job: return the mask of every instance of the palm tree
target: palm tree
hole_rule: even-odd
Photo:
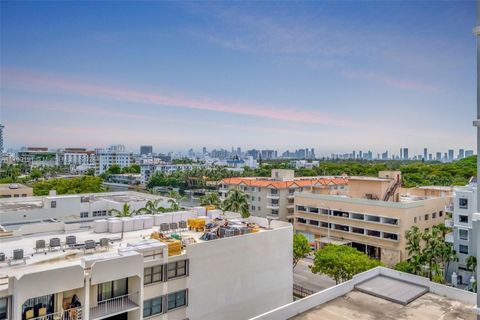
[[[477,262],[477,258],[474,256],[469,256],[466,261],[466,263],[467,269],[468,269],[474,273],[476,272]]]
[[[177,201],[178,200],[173,199],[169,199],[168,202],[170,204],[170,208],[169,211],[179,211],[180,209],[180,207]]]
[[[421,247],[420,243],[421,239],[421,231],[420,233],[418,226],[414,226],[406,232],[406,238],[407,242],[406,247],[409,256],[415,256],[420,255],[421,251]]]
[[[151,200],[147,201],[144,208],[139,209],[137,212],[140,213],[153,214],[166,211],[164,210],[166,209],[159,205],[159,204],[161,201],[161,199],[157,199],[153,201]]]
[[[458,257],[455,250],[454,249],[452,244],[445,242],[444,242],[442,247],[440,250],[440,257],[442,264],[444,268],[444,274],[446,278],[447,274],[449,268],[450,262],[458,262]]]
[[[221,205],[221,201],[217,192],[211,192],[201,197],[200,200],[200,205],[203,206],[213,206],[217,208],[219,208]]]
[[[114,209],[110,209],[109,211],[110,215],[111,213],[115,213],[115,216],[118,217],[131,217],[137,213],[137,211],[131,209],[130,205],[128,203],[124,203],[122,210]]]
[[[230,211],[237,212],[241,214],[242,218],[247,218],[250,216],[249,209],[248,199],[247,195],[238,189],[234,189],[229,191],[227,198],[224,202],[224,211]]]
[[[131,209],[130,205],[128,203],[124,203],[122,210],[112,209],[109,210],[109,213],[115,213],[115,216],[118,217],[131,217],[137,213],[137,211]],[[122,219],[122,224],[121,239],[123,239],[124,230],[123,221]]]

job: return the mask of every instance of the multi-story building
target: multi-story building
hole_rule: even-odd
[[[381,171],[378,178],[372,177],[348,177],[348,190],[346,195],[340,195],[322,194],[323,190],[317,190],[317,186],[313,185],[310,191],[306,191],[295,194],[294,229],[298,232],[305,234],[310,241],[320,247],[327,243],[348,244],[373,257],[379,259],[387,265],[391,266],[407,258],[405,232],[413,226],[418,226],[422,232],[436,225],[444,223],[446,206],[451,203],[452,189],[448,187],[424,187],[405,189],[401,189],[401,172]]]
[[[24,185],[15,183],[11,183],[13,184],[0,184],[0,198],[10,198],[27,197],[31,197],[33,194],[33,189]]]
[[[25,319],[92,320],[108,319],[113,320],[163,319],[175,320],[248,319],[264,312],[292,302],[292,226],[287,223],[252,217],[245,220],[237,218],[232,220],[224,219],[208,234],[184,228],[187,219],[197,217],[200,212],[176,212],[136,218],[112,219],[100,221],[91,229],[81,228],[82,224],[70,223],[67,231],[61,230],[44,233],[41,226],[34,233],[20,237],[8,236],[1,237],[1,250],[6,259],[0,260],[0,313],[2,319],[15,320]],[[176,237],[182,239],[149,237],[158,233],[159,225],[175,228]],[[163,231],[163,236],[170,235],[172,231]],[[204,217],[210,222],[212,217]]]
[[[40,222],[47,219],[53,219],[56,221],[67,221],[79,219],[86,222],[90,222],[95,219],[103,219],[108,216],[111,209],[121,210],[124,204],[128,203],[133,211],[144,207],[148,201],[159,201],[158,205],[169,209],[168,198],[149,194],[130,191],[67,195],[57,195],[52,190],[49,196],[22,197],[8,198],[0,199],[0,224],[4,225],[9,224],[13,225],[7,229],[13,230],[22,227],[36,229],[35,225]],[[22,190],[22,195],[28,192]]]
[[[453,262],[451,271],[457,272],[459,283],[468,284],[472,273],[467,267],[467,260],[469,256],[475,256],[477,249],[480,245],[475,242],[473,231],[473,215],[477,210],[477,183],[476,179],[472,179],[469,185],[462,187],[455,187],[455,194],[453,206],[453,214],[451,219],[445,221],[446,226],[452,228],[453,232],[446,237],[446,241],[452,242],[458,257],[458,262]]]
[[[151,155],[153,152],[153,147],[150,145],[143,145],[141,146],[140,147],[140,155]]]
[[[95,151],[90,151],[84,148],[67,148],[61,151],[61,160],[63,165],[70,165],[75,166],[93,164],[95,163]]]
[[[233,189],[238,188],[248,194],[250,214],[262,217],[272,217],[277,218],[283,221],[288,221],[293,218],[294,208],[294,193],[308,190],[314,185],[325,194],[344,194],[347,186],[347,179],[340,177],[294,177],[294,170],[278,169],[273,169],[270,178],[249,177],[233,178],[223,179],[219,186],[219,195],[222,200],[226,199],[229,191]]]
[[[40,147],[29,147],[24,150],[18,152],[19,161],[27,163],[30,167],[49,167],[61,165],[62,162],[59,153],[54,151],[49,151],[48,148]]]
[[[117,165],[121,167],[121,168],[128,167],[133,163],[133,153],[125,151],[125,147],[121,145],[116,146],[112,146],[107,149],[96,149],[95,151],[96,171],[96,175],[100,175],[113,165]]]

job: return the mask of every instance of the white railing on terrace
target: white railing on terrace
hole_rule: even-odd
[[[93,320],[97,319],[101,319],[117,314],[118,314],[139,308],[138,303],[139,292],[135,292],[105,300],[98,302],[98,305],[90,308],[90,319]]]
[[[83,308],[79,307],[77,308],[73,308],[49,314],[43,316],[39,316],[31,319],[32,320],[81,320],[83,319],[82,314],[82,309]]]

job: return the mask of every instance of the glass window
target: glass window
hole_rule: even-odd
[[[56,201],[51,201],[51,208],[56,208]]]
[[[149,267],[144,269],[144,285],[162,281],[163,279],[163,275],[162,277],[163,272],[163,268],[162,264],[157,266]]]
[[[464,229],[459,229],[459,239],[462,240],[468,240],[468,230]]]
[[[468,216],[464,215],[459,215],[459,222],[462,223],[468,223]]]
[[[459,245],[459,252],[463,254],[468,254],[468,246],[466,245]]]
[[[429,220],[429,214],[425,214],[424,216],[424,220],[426,221]]]
[[[5,298],[0,298],[0,319],[2,320],[7,319],[8,313],[8,298],[4,297]]]
[[[181,261],[180,261],[168,263],[167,268],[167,275],[168,279],[171,279],[184,276],[186,275],[187,264],[187,260],[183,260]]]
[[[89,214],[89,212],[81,212],[80,214],[80,218],[88,218]]]
[[[144,305],[143,314],[144,318],[147,317],[157,314],[160,314],[162,311],[162,299],[161,297],[157,297],[152,299],[146,300],[144,301]]]
[[[45,295],[47,296],[42,296],[26,300],[22,307],[22,319],[30,319],[37,315],[41,312],[46,314],[50,314],[54,312],[54,295]]]
[[[432,213],[432,219],[435,219],[436,217],[436,212]]]
[[[98,286],[97,301],[101,302],[102,301],[121,296],[128,294],[128,278],[118,279],[120,280],[111,281],[99,284]]]
[[[460,198],[459,201],[459,208],[464,209],[468,209],[468,199],[462,198]]]
[[[172,293],[168,295],[168,310],[170,310],[178,308],[186,305],[186,297],[187,293],[186,290],[183,290],[178,292]]]

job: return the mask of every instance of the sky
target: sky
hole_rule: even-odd
[[[475,26],[476,1],[382,2],[368,1],[286,2],[17,2],[1,1],[0,7],[0,122],[5,125],[3,142],[8,149],[25,146],[68,147],[103,147],[120,143],[135,151],[142,144],[152,145],[157,152],[220,147],[265,148],[282,150],[313,146],[318,155],[362,149],[398,153],[399,147],[407,147],[416,155],[426,146],[432,152],[455,148],[474,149],[475,133],[472,123],[476,108],[476,41],[471,29]]]

